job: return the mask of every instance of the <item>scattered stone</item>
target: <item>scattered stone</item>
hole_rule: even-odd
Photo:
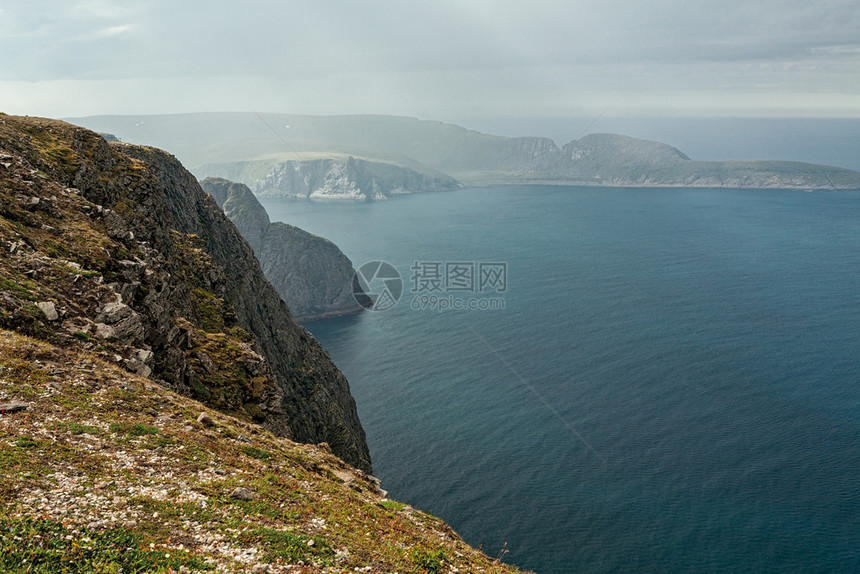
[[[208,413],[203,412],[197,417],[197,421],[207,427],[212,427],[216,424]]]
[[[29,408],[29,404],[21,402],[13,402],[11,403],[0,403],[0,414],[14,413],[20,411],[25,410]]]
[[[346,471],[339,470],[334,472],[335,477],[341,480],[347,485],[351,486],[355,482],[355,477],[350,473]]]
[[[213,472],[218,475],[220,476],[224,476],[228,473],[223,469],[217,469]]]
[[[96,326],[95,335],[98,338],[105,339],[109,339],[113,338],[114,334],[114,329],[110,326],[106,324],[102,323],[95,323],[95,328]]]
[[[48,321],[53,321],[57,320],[59,316],[54,303],[50,301],[44,302],[39,302],[35,305],[43,312],[45,316]]]
[[[248,489],[243,487],[237,487],[232,491],[230,496],[236,499],[248,501],[255,499],[255,493]]]
[[[385,497],[388,495],[388,491],[381,488],[381,482],[378,478],[371,475],[367,475],[368,480],[374,488],[375,493],[380,496]]]

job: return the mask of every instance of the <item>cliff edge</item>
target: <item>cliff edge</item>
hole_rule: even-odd
[[[354,271],[352,263],[335,244],[328,240],[282,222],[271,223],[265,209],[246,185],[219,178],[206,178],[200,184],[215,200],[253,248],[265,275],[287,304],[296,320],[301,322],[357,312],[363,310],[353,297],[352,282]]]
[[[335,454],[361,470],[371,471],[370,456],[347,381],[314,338],[294,321],[288,308],[265,277],[249,245],[193,176],[171,155],[156,149],[109,142],[95,133],[57,120],[0,116],[0,326],[56,344],[86,350],[222,411],[259,424],[276,434],[307,443],[328,443]]]

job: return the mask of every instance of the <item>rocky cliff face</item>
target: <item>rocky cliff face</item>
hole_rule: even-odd
[[[271,223],[265,210],[247,186],[219,178],[208,178],[200,182],[205,192],[210,193],[253,248],[265,275],[288,305],[296,320],[304,321],[356,312],[363,308],[356,303],[352,290],[353,267],[351,262],[333,242],[284,223]]]
[[[363,470],[371,470],[369,453],[347,381],[309,333],[294,322],[287,307],[264,276],[249,245],[192,176],[172,156],[155,149],[107,142],[97,134],[58,121],[0,116],[0,325],[65,346],[80,346],[223,411],[259,423],[278,434],[303,442],[327,442],[338,456]]]
[[[278,164],[262,178],[252,184],[256,195],[327,200],[355,200],[360,201],[383,200],[398,194],[459,189],[459,184],[452,178],[445,176],[431,176],[406,168],[378,162],[371,162],[350,157],[346,160],[324,159],[305,161],[289,161]]]

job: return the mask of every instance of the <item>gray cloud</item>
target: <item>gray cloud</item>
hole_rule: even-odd
[[[600,0],[522,2],[478,0],[394,1],[236,1],[96,0],[59,2],[35,0],[4,6],[0,21],[0,51],[7,55],[0,70],[0,100],[21,105],[24,98],[67,114],[86,113],[99,106],[123,112],[119,94],[126,94],[126,112],[173,111],[253,104],[281,111],[335,113],[359,111],[461,116],[466,113],[523,114],[569,113],[607,106],[619,109],[674,107],[708,110],[722,107],[760,109],[770,103],[798,112],[827,109],[859,114],[860,9],[854,0],[729,2]],[[61,84],[66,88],[51,105],[49,92]]]

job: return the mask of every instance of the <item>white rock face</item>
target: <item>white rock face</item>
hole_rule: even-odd
[[[383,200],[398,194],[459,189],[459,184],[450,177],[427,175],[408,168],[351,158],[346,160],[334,159],[323,159],[304,161],[289,161],[278,164],[265,176],[253,184],[254,193],[259,196],[302,198],[317,200],[361,201]]]

